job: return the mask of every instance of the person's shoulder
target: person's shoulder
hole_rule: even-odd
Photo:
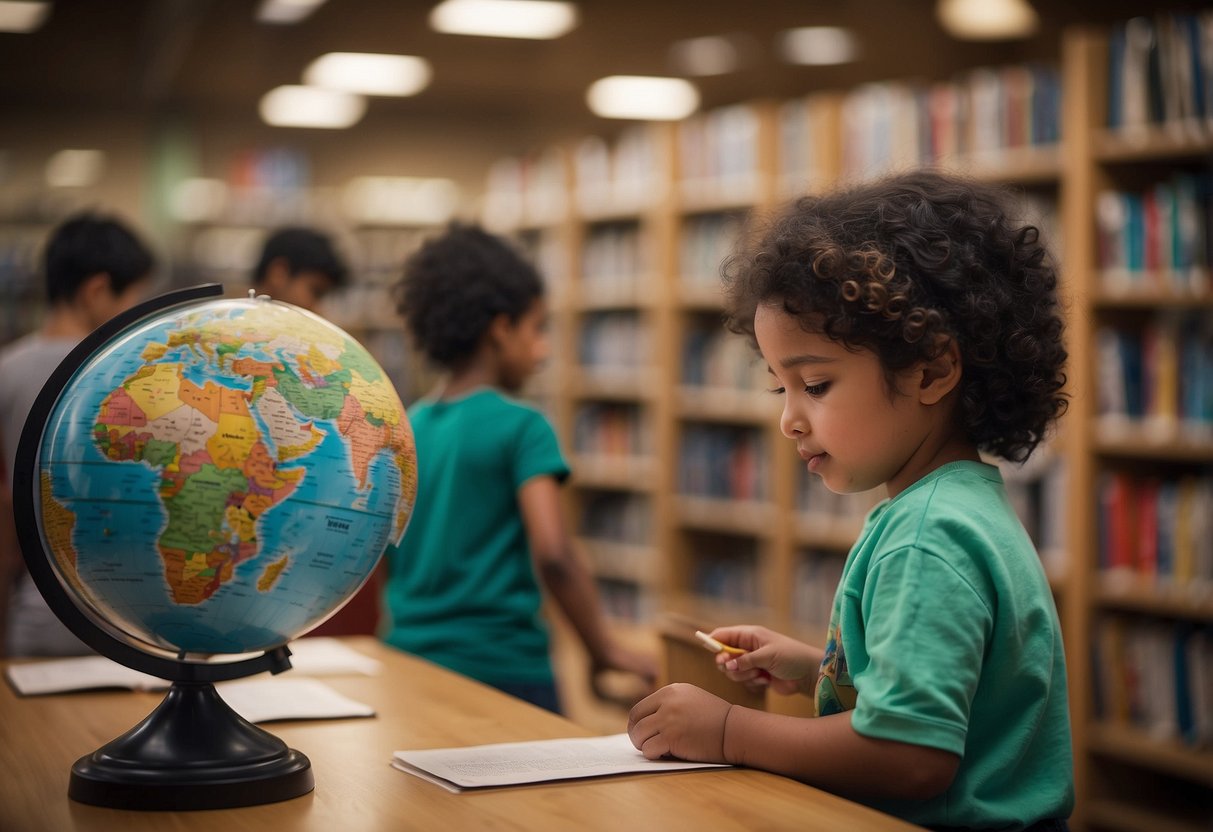
[[[24,367],[28,370],[43,370],[42,365],[49,359],[57,362],[62,360],[71,350],[77,342],[71,339],[48,338],[36,332],[24,336],[0,348],[0,367],[16,370]],[[32,361],[40,365],[36,368],[30,366]]]
[[[932,549],[942,541],[953,541],[957,534],[967,536],[964,530],[989,529],[1009,523],[1012,518],[1006,517],[1003,481],[997,467],[980,462],[959,462],[949,464],[919,480],[887,504],[880,517],[886,532],[897,531],[900,539]]]
[[[505,392],[497,388],[485,388],[477,397],[479,407],[500,413],[502,417],[525,423],[541,420],[547,422],[547,417],[539,407],[532,403]]]

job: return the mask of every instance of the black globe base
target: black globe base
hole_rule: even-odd
[[[68,797],[85,804],[137,810],[193,810],[230,808],[282,801],[306,794],[314,789],[314,779],[308,757],[287,747],[283,741],[244,719],[227,705],[209,682],[175,682],[158,707],[134,728],[74,763],[69,784]]]

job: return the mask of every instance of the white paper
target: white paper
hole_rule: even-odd
[[[439,785],[455,793],[467,789],[582,778],[628,773],[651,773],[728,767],[724,764],[702,763],[668,759],[648,760],[632,744],[626,733],[601,737],[573,738],[438,749],[393,752],[393,767]]]
[[[262,722],[275,720],[318,719],[374,716],[374,710],[370,706],[346,697],[322,682],[308,678],[285,678],[281,676],[219,683],[215,686],[223,700],[235,711],[250,722]]]
[[[287,645],[292,654],[290,660],[295,672],[310,676],[358,675],[374,676],[379,674],[382,668],[382,663],[351,648],[339,640],[327,637],[302,638]]]
[[[170,686],[168,681],[132,669],[99,655],[39,661],[11,665],[5,670],[12,687],[22,696],[108,688],[124,688],[138,690],[165,690]],[[338,640],[325,637],[290,642],[292,673],[308,676],[377,675],[383,666],[381,662],[350,648]],[[267,672],[255,678],[274,678]],[[259,654],[247,654],[250,658]]]
[[[131,669],[102,656],[86,656],[52,660],[47,660],[9,665],[6,669],[6,674],[14,689],[21,695],[36,695],[68,691],[118,687],[139,690],[168,689],[168,681]]]

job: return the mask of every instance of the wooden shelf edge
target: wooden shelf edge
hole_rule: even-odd
[[[1139,806],[1124,800],[1105,799],[1091,799],[1086,807],[1089,826],[1121,832],[1207,832],[1208,826],[1199,821],[1180,818],[1171,818],[1153,809],[1143,809]]]
[[[1208,622],[1213,623],[1213,588],[1151,586],[1142,584],[1149,579],[1136,573],[1114,574],[1102,573],[1099,577],[1095,595],[1096,601],[1100,606],[1113,609]]]
[[[702,497],[683,494],[677,497],[675,502],[677,522],[685,528],[732,533],[764,538],[771,536],[775,509],[769,502]]]
[[[1133,728],[1105,723],[1094,723],[1088,727],[1088,746],[1091,751],[1118,759],[1123,762],[1179,777],[1213,789],[1213,751],[1195,749],[1182,745],[1178,740],[1159,740]]]
[[[1094,138],[1094,157],[1096,161],[1107,163],[1126,163],[1148,161],[1170,161],[1213,154],[1213,132],[1196,124],[1172,124],[1172,125],[1131,128],[1107,129],[1097,132]]]

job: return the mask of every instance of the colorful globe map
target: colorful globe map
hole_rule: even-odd
[[[39,450],[39,527],[56,571],[80,608],[131,639],[174,653],[228,654],[267,650],[298,636],[331,615],[365,582],[388,544],[402,538],[416,495],[416,455],[406,413],[389,379],[368,352],[342,330],[301,309],[264,298],[194,302],[146,317],[99,349],[74,373],[50,414]]]

